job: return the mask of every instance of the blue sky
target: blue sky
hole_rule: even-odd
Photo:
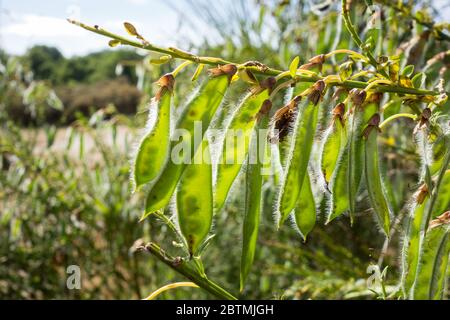
[[[180,31],[188,34],[191,30],[185,28],[178,30],[179,15],[166,4],[168,0],[54,0],[39,1],[35,0],[0,0],[0,46],[10,53],[19,54],[23,53],[26,49],[35,44],[44,44],[56,46],[66,55],[80,55],[93,51],[107,48],[107,41],[98,36],[84,31],[68,23],[65,19],[71,17],[93,25],[97,24],[114,32],[125,33],[121,24],[125,21],[131,21],[150,41],[163,45],[170,45],[174,43]],[[178,6],[182,6],[183,1],[173,0]]]

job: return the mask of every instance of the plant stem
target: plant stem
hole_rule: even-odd
[[[218,65],[233,64],[246,69],[254,73],[270,76],[289,75],[289,72],[279,70],[268,67],[267,68],[263,68],[255,66],[244,66],[244,64],[237,63],[214,57],[202,57],[174,48],[163,48],[147,43],[141,43],[112,33],[97,26],[92,27],[77,21],[71,20],[67,20],[71,23],[87,30],[106,37],[120,41],[122,45],[127,45],[146,50],[163,54],[170,55],[174,58],[190,61],[200,64],[212,65],[216,66]],[[438,95],[439,93],[434,91],[411,88],[394,85],[385,85],[377,88],[377,91],[382,92],[389,92],[402,94],[423,95]],[[340,86],[350,88],[364,88],[368,85],[366,82],[351,80],[342,81],[336,80],[326,83],[331,86]],[[298,71],[301,75],[296,75],[295,82],[315,82],[324,78],[317,75],[304,75],[303,69]]]
[[[220,299],[231,300],[237,300],[237,298],[214,282],[205,277],[203,277],[183,260],[180,260],[169,255],[155,243],[150,243],[145,246],[140,248],[150,253],[168,266],[174,270],[187,278],[197,285],[215,296]]]
[[[342,0],[341,5],[342,3],[342,16],[344,20],[344,23],[351,36],[354,41],[358,46],[366,55],[371,65],[378,71],[386,78],[389,79],[389,77],[385,70],[381,69],[382,70],[378,70],[378,64],[371,52],[365,47],[354,26],[350,18],[349,12],[347,6],[347,0]]]
[[[417,119],[417,115],[406,113],[400,113],[393,115],[384,120],[379,126],[380,129],[382,129],[390,122],[398,118],[404,117],[409,118],[415,120]]]

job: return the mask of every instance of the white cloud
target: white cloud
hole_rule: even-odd
[[[80,36],[80,34],[76,28],[68,23],[65,19],[47,16],[43,16],[32,14],[23,14],[25,15],[20,15],[16,21],[8,25],[4,26],[1,30],[4,35],[18,36],[23,37],[33,37],[46,38],[58,36]]]

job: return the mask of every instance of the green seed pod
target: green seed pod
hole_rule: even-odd
[[[267,137],[259,131],[266,132],[268,124],[268,119],[267,114],[269,110],[265,109],[260,111],[260,118],[255,128],[255,136],[251,142],[246,173],[245,198],[245,208],[243,228],[243,244],[241,260],[240,277],[240,290],[242,291],[244,287],[246,279],[253,263],[256,249],[261,210],[262,198],[262,190],[263,178],[262,174],[264,159],[260,158],[265,156],[265,152],[260,152],[266,148]],[[270,104],[264,102],[263,107],[268,105]]]
[[[201,121],[204,129],[208,127],[215,112],[221,103],[226,93],[229,86],[230,74],[236,73],[236,67],[233,68],[229,67],[225,68],[230,73],[223,73],[205,81],[199,90],[186,106],[179,118],[176,129],[183,129],[188,133],[187,142],[191,149],[190,156],[196,151],[198,146],[194,142],[194,122]],[[146,204],[146,211],[143,218],[156,211],[164,208],[169,202],[172,195],[185,167],[185,163],[174,162],[171,158],[165,165],[161,173],[148,194]],[[173,141],[170,148],[171,150],[179,143]]]
[[[349,207],[348,186],[347,180],[348,176],[348,150],[349,152],[348,145],[342,149],[337,163],[330,182],[331,190],[331,196],[329,208],[327,215],[327,219],[326,224],[327,224],[339,216],[348,211]]]
[[[423,249],[417,277],[413,294],[413,298],[417,300],[440,300],[445,299],[444,294],[448,284],[448,274],[450,251],[450,225],[447,223],[432,229],[428,232],[424,241]]]
[[[157,110],[150,110],[150,115],[155,111],[157,117],[153,127],[149,128],[147,133],[143,137],[139,145],[133,168],[133,176],[136,188],[153,180],[158,176],[167,160],[170,142],[170,114],[172,91],[174,80],[173,75],[169,75],[162,76],[168,80],[163,80],[166,84],[161,86],[161,89],[150,108],[154,108]]]
[[[333,110],[333,118],[331,123],[325,134],[324,141],[321,158],[321,167],[324,178],[327,185],[328,185],[332,177],[332,175],[338,162],[339,155],[346,143],[346,131],[345,124],[343,118],[345,110],[345,106],[340,102]]]
[[[320,82],[313,85],[318,88],[312,90],[305,102],[299,105],[299,113],[297,116],[294,127],[293,138],[289,152],[285,172],[278,197],[277,209],[280,215],[278,225],[281,226],[289,215],[297,205],[298,200],[307,171],[308,164],[316,130],[318,119],[318,112],[319,108],[316,105],[319,101],[321,95],[324,88]]]
[[[413,294],[413,288],[418,272],[419,263],[423,245],[423,234],[424,218],[425,209],[429,202],[428,194],[421,204],[416,202],[414,203],[409,215],[407,218],[405,240],[403,241],[402,256],[402,277],[401,282],[403,293],[405,298],[410,298]],[[420,198],[423,191],[419,190],[415,197],[416,201]]]
[[[212,171],[212,167],[208,142],[205,138],[202,142],[201,146],[197,151],[193,163],[187,165],[181,178],[177,191],[177,210],[179,226],[183,235],[187,241],[190,254],[195,255],[203,241],[205,240],[211,228],[213,213]]]
[[[224,204],[230,189],[241,168],[242,164],[247,154],[251,133],[256,122],[257,114],[263,103],[268,97],[268,91],[266,90],[256,96],[251,93],[244,97],[238,108],[233,115],[224,137],[221,160],[218,165],[215,189],[215,206],[217,211],[220,211]],[[242,136],[236,137],[237,134]],[[270,100],[267,101],[271,104]]]
[[[377,215],[380,226],[386,235],[389,236],[390,226],[390,218],[392,214],[390,207],[387,200],[386,193],[383,186],[381,174],[379,168],[379,161],[377,140],[378,132],[378,125],[381,117],[376,112],[372,117],[367,128],[372,130],[367,131],[367,138],[365,142],[365,179],[371,205]]]
[[[306,241],[307,235],[311,232],[315,225],[316,221],[316,205],[314,200],[314,196],[312,191],[310,178],[308,173],[306,173],[295,211],[295,222],[297,226],[304,241]]]
[[[366,96],[365,91],[361,90],[351,91],[351,97],[353,109],[352,114],[348,122],[349,126],[348,131],[349,132],[348,145],[349,150],[348,155],[347,186],[349,201],[349,212],[352,223],[356,209],[356,199],[364,170],[364,149],[363,132],[365,124],[368,123],[369,119],[378,111],[378,105],[381,97],[377,94],[371,95],[371,100],[364,103]]]

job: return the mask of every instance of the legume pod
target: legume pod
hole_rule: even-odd
[[[242,166],[242,162],[245,160],[250,142],[252,130],[256,121],[256,116],[262,104],[268,97],[268,89],[256,95],[250,93],[246,95],[233,115],[224,137],[221,160],[219,161],[215,188],[215,205],[217,212],[223,207],[230,189]]]
[[[382,181],[381,173],[379,167],[379,161],[377,140],[378,134],[378,126],[380,118],[379,114],[375,114],[369,121],[369,124],[366,129],[367,136],[364,147],[365,153],[365,179],[371,205],[377,215],[379,223],[386,236],[389,236],[390,226],[390,218],[392,214],[387,198]]]
[[[312,102],[309,99],[299,105],[299,113],[297,117],[294,129],[293,137],[288,157],[285,171],[279,195],[278,208],[280,215],[279,226],[281,226],[289,215],[296,207],[305,177],[309,160],[317,124],[319,108]]]
[[[195,255],[199,247],[207,236],[210,230],[212,224],[213,210],[212,171],[212,167],[208,140],[205,138],[202,142],[201,146],[196,152],[193,163],[187,165],[180,180],[177,190],[177,210],[178,220],[181,231],[187,242],[190,254]]]
[[[308,173],[306,173],[295,211],[295,222],[299,230],[304,241],[306,241],[306,236],[311,232],[315,225],[316,221],[316,206],[313,193],[312,191],[310,178]]]
[[[262,174],[264,159],[260,159],[266,156],[266,148],[268,119],[266,114],[269,110],[266,109],[259,113],[261,117],[255,127],[255,136],[252,140],[250,146],[246,171],[245,200],[243,231],[243,245],[241,258],[240,279],[240,290],[242,291],[244,287],[246,279],[253,263],[256,249],[259,225],[261,213],[263,176]]]
[[[186,135],[185,136],[182,143],[186,143],[190,148],[189,154],[181,154],[189,162],[198,147],[194,138],[194,126],[197,121],[201,121],[203,129],[203,133],[209,125],[215,112],[221,103],[228,89],[230,77],[236,72],[236,67],[231,65],[221,67],[219,71],[215,70],[211,73],[216,76],[205,81],[197,92],[188,103],[179,118],[176,129],[184,129]],[[147,196],[146,205],[146,210],[143,218],[156,211],[162,209],[168,204],[178,182],[185,168],[185,161],[174,161],[173,156],[173,152],[171,152],[171,158],[166,163],[158,179],[156,180]],[[170,149],[172,151],[179,142],[172,141]],[[227,72],[218,72],[226,68]]]
[[[170,122],[172,90],[166,87],[161,87],[160,93],[154,100],[150,107],[156,110],[149,110],[151,117],[153,112],[156,116],[156,120],[152,126],[147,129],[148,132],[144,135],[140,143],[134,164],[133,171],[133,175],[136,188],[153,180],[158,176],[167,160],[170,142]],[[174,80],[172,75],[167,75],[163,77],[169,78],[170,86],[173,87]],[[149,123],[153,120],[149,118]]]

